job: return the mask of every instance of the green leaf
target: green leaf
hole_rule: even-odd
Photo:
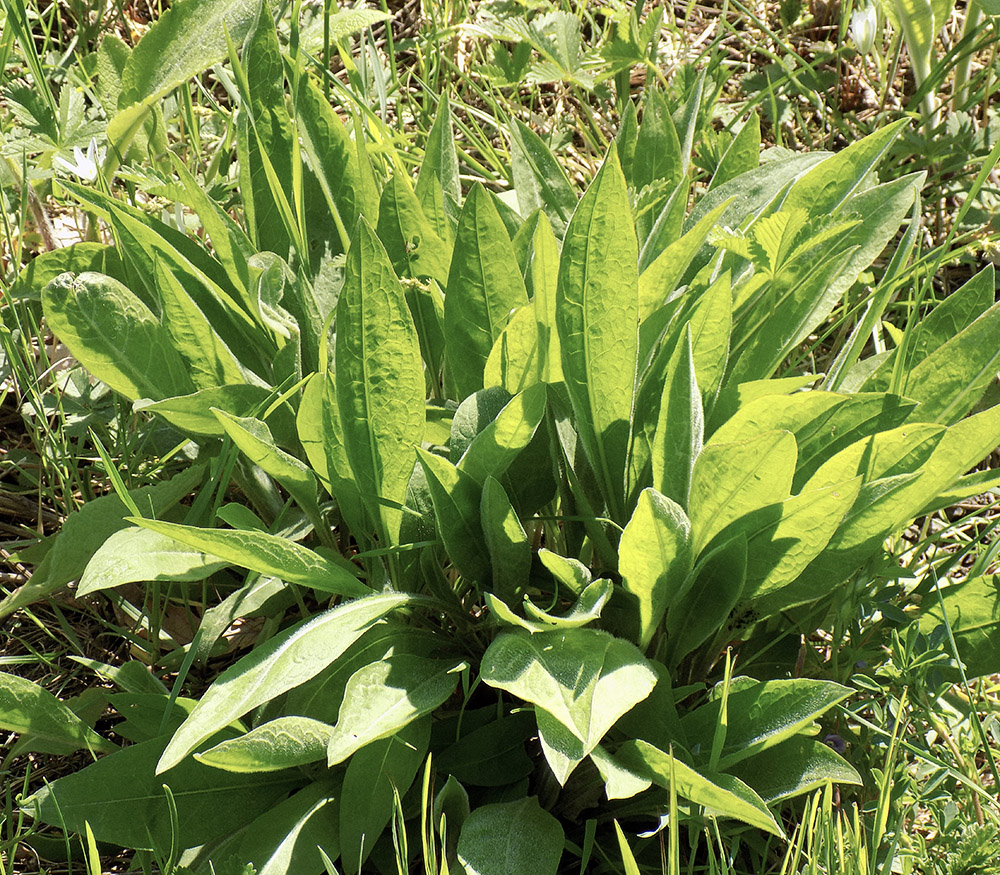
[[[532,551],[525,532],[501,484],[491,476],[487,476],[484,483],[480,507],[481,522],[484,538],[492,568],[492,589],[502,600],[516,600],[528,583],[532,561]]]
[[[599,744],[590,754],[590,758],[605,783],[605,792],[608,800],[631,798],[648,789],[652,783],[650,779],[627,768]]]
[[[852,690],[834,682],[801,678],[756,682],[736,688],[729,693],[727,704],[728,723],[725,744],[719,766],[724,769],[776,745],[806,728],[821,715],[850,695]],[[681,724],[691,744],[701,744],[703,758],[707,758],[723,702],[719,697],[684,716]]]
[[[788,431],[770,431],[747,440],[707,444],[696,460],[692,475],[689,503],[695,556],[726,526],[753,510],[784,499],[789,495],[797,455],[795,438]]]
[[[148,519],[130,518],[131,522],[230,563],[325,592],[350,596],[370,595],[371,590],[359,581],[351,570],[352,566],[343,559],[340,564],[286,538],[260,531],[217,529],[208,529]]]
[[[46,286],[42,295],[46,318],[50,326],[75,356],[93,375],[132,400],[148,397],[157,399],[186,394],[194,390],[184,362],[175,349],[169,334],[145,304],[118,281],[104,275],[86,272],[78,275],[62,274]]]
[[[731,773],[751,787],[769,804],[809,792],[830,783],[860,785],[862,780],[858,772],[826,744],[816,739],[794,736],[777,745],[740,762],[731,768]]]
[[[485,581],[489,579],[490,568],[489,557],[482,548],[484,539],[480,517],[480,503],[482,499],[482,487],[470,476],[441,457],[420,449],[418,455],[426,475],[437,521],[438,531],[450,558],[463,576],[472,580]]]
[[[318,761],[324,758],[333,728],[327,724],[306,717],[286,716],[263,723],[244,735],[223,741],[203,752],[194,754],[196,760],[211,767],[231,772],[245,773],[278,771]]]
[[[678,595],[667,616],[667,662],[674,667],[688,654],[707,641],[711,640],[723,629],[745,586],[747,567],[747,543],[744,535],[740,533],[707,551],[687,580],[682,583],[683,589]]]
[[[546,407],[546,392],[544,384],[539,383],[514,396],[488,425],[476,434],[458,463],[458,468],[481,484],[489,477],[500,478],[517,456],[530,442],[544,415]]]
[[[501,386],[511,393],[518,393],[542,381],[542,350],[540,349],[538,327],[533,305],[529,304],[514,311],[489,353],[483,372],[483,383],[484,387]]]
[[[612,595],[613,585],[611,581],[606,579],[599,579],[586,586],[566,613],[562,615],[556,615],[538,608],[526,595],[523,601],[523,609],[530,619],[523,619],[515,614],[505,602],[490,593],[485,594],[487,604],[498,621],[507,625],[526,630],[530,633],[547,632],[557,629],[573,629],[582,627],[600,618],[602,610]]]
[[[523,280],[516,266],[516,256],[509,236],[489,195],[478,183],[472,189],[462,211],[446,290],[444,311],[448,362],[461,399],[483,387],[482,375],[491,350],[506,324],[512,310],[528,303]]]
[[[329,858],[335,858],[340,847],[332,838],[340,808],[332,797],[327,796],[318,801],[295,822],[282,838],[273,853],[255,875],[286,875],[303,871],[301,867],[318,870],[323,861],[319,850]],[[323,817],[316,817],[322,811]]]
[[[90,560],[104,543],[116,532],[128,527],[127,518],[131,512],[116,494],[112,493],[89,501],[79,510],[69,514],[46,555],[34,572],[30,580],[0,602],[0,619],[56,590],[81,576]],[[169,480],[128,492],[132,500],[143,512],[149,512],[151,516],[160,516],[203,482],[205,471],[202,466],[194,466],[184,470]]]
[[[997,575],[985,575],[971,578],[961,583],[939,587],[937,591],[924,597],[919,623],[922,632],[929,634],[947,619],[957,646],[958,654],[965,666],[967,676],[971,678],[992,674],[1000,670],[1000,591]]]
[[[391,818],[394,807],[394,790],[402,798],[411,785],[427,751],[430,734],[430,720],[424,719],[410,724],[394,736],[370,744],[356,753],[348,764],[340,797],[350,803],[340,805],[340,846],[342,850],[341,866],[348,875],[356,875]]]
[[[463,825],[458,844],[458,858],[468,875],[557,875],[565,839],[562,827],[555,817],[542,809],[536,797],[527,797],[514,801],[485,805],[473,810]]]
[[[417,181],[415,192],[423,207],[425,214],[430,215],[428,206],[432,199],[443,196],[442,203],[447,219],[446,231],[451,237],[450,215],[458,213],[462,198],[458,159],[455,143],[450,104],[446,92],[441,97],[432,127],[428,133],[426,146]],[[446,228],[437,228],[440,236]]]
[[[723,155],[712,177],[709,190],[756,168],[760,160],[761,133],[759,114],[753,110]]]
[[[284,486],[311,520],[319,525],[322,519],[317,499],[317,482],[312,470],[298,459],[280,449],[276,444],[267,424],[253,417],[237,417],[220,410],[213,410],[224,430],[236,446],[256,465]]]
[[[359,491],[371,517],[380,523],[383,547],[398,544],[401,512],[385,502],[402,505],[415,460],[414,448],[419,445],[424,425],[424,376],[417,335],[402,288],[393,271],[384,248],[367,222],[361,219],[348,252],[344,286],[337,306],[336,391],[345,450]]]
[[[615,149],[611,149],[604,164],[577,207],[566,233],[560,263],[556,310],[557,327],[562,351],[563,372],[581,439],[594,467],[613,519],[622,519],[626,465],[636,377],[638,346],[638,254],[627,191]]]
[[[29,750],[42,753],[67,754],[81,749],[104,753],[118,750],[117,746],[99,735],[82,721],[68,706],[41,686],[16,675],[0,671],[0,728],[22,735],[17,746],[19,750]]]
[[[685,172],[686,156],[682,155],[681,143],[662,90],[650,89],[636,138],[634,162],[632,169],[634,187],[638,193],[644,188],[658,182],[664,182],[670,189],[678,184]]]
[[[511,163],[514,188],[517,194],[519,211],[523,217],[540,208],[545,212],[557,237],[561,238],[577,203],[577,194],[561,165],[538,135],[520,120],[516,118],[509,130],[511,141]]]
[[[619,570],[624,588],[637,597],[639,608],[639,632],[636,643],[645,651],[662,621],[667,608],[678,592],[691,567],[691,524],[682,508],[669,498],[648,487],[641,493],[635,510],[621,537],[619,545]]]
[[[370,743],[393,735],[420,717],[433,711],[451,696],[458,682],[459,672],[469,667],[467,663],[427,658],[403,653],[389,656],[359,669],[348,680],[337,723],[329,740],[326,759],[331,768]]]
[[[404,594],[385,593],[347,602],[283,631],[219,675],[203,696],[194,710],[174,735],[156,766],[158,775],[179,763],[209,736],[257,706],[309,680],[333,662],[370,626],[393,610],[409,602],[411,597]]]
[[[377,235],[387,251],[393,267],[399,276],[434,279],[443,288],[448,282],[452,248],[437,232],[425,214],[407,176],[397,173],[386,185],[382,192],[378,216]]]
[[[37,812],[41,821],[69,832],[84,833],[88,823],[96,839],[135,849],[150,849],[166,855],[172,847],[186,848],[197,847],[245,826],[294,788],[302,779],[289,773],[254,775],[221,772],[190,759],[159,775],[153,770],[165,744],[165,736],[127,747],[42,788],[22,803],[26,811]],[[178,831],[172,838],[170,805],[163,784],[168,786],[177,814]]]
[[[434,764],[442,773],[455,776],[462,782],[476,786],[497,787],[507,785],[529,775],[535,766],[525,751],[525,744],[537,730],[534,717],[529,711],[523,710],[509,714],[470,731],[434,757]]]
[[[777,836],[783,836],[783,832],[761,798],[741,780],[726,774],[703,774],[642,740],[629,741],[618,750],[618,758],[641,774],[647,774],[654,783],[668,790],[673,780],[678,796],[704,806],[717,816],[732,817]]]
[[[205,552],[191,548],[168,536],[142,528],[131,528],[115,532],[101,546],[88,563],[77,588],[77,595],[81,596],[133,582],[161,580],[186,581],[203,580],[229,563]]]
[[[656,682],[656,675],[634,645],[600,631],[583,629],[533,634],[503,633],[494,640],[483,656],[481,675],[483,681],[535,705],[543,751],[559,782],[563,784],[576,764],[589,754],[619,718],[650,693]]]
[[[539,214],[539,218],[532,235],[528,269],[526,276],[526,288],[531,298],[536,321],[541,373],[541,377],[546,383],[562,382],[561,354],[556,324],[556,301],[560,255],[558,245],[550,223],[544,214]]]

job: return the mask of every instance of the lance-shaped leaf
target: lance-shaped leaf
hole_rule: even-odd
[[[391,611],[407,603],[411,597],[405,594],[387,593],[350,601],[284,630],[222,673],[204,694],[195,708],[171,739],[157,765],[157,773],[163,772],[180,762],[208,737],[255,707],[309,680],[332,663],[369,627]]]
[[[565,840],[563,829],[555,817],[541,808],[536,797],[527,797],[518,800],[481,806],[471,813],[462,828],[458,843],[458,858],[465,871],[471,875],[556,875]]]
[[[295,716],[285,716],[269,721],[234,739],[225,740],[203,752],[195,754],[195,759],[209,766],[231,772],[266,772],[292,768],[321,760],[325,757],[327,745],[333,730],[329,725],[310,718]]]
[[[546,392],[544,384],[539,383],[514,396],[493,420],[474,437],[458,464],[459,469],[483,484],[487,477],[500,478],[516,457],[530,442],[544,414],[546,406]]]
[[[518,118],[510,128],[512,175],[521,215],[526,216],[540,208],[545,212],[557,237],[561,237],[577,203],[577,196],[561,165],[538,135]]]
[[[968,677],[979,677],[1000,671],[1000,591],[997,575],[975,576],[966,581],[941,588],[936,592],[924,597],[923,608],[920,618],[920,629],[927,635],[947,620],[955,639],[959,656],[964,664]]]
[[[789,495],[797,455],[795,438],[787,431],[770,431],[751,439],[726,443],[710,443],[705,446],[695,463],[690,490],[689,506],[691,515],[695,555],[730,523],[753,510],[784,499]]]
[[[482,529],[492,568],[492,587],[501,599],[515,600],[528,583],[532,561],[532,551],[525,532],[501,484],[489,475],[484,483],[480,507]]]
[[[188,581],[202,580],[230,563],[215,556],[184,544],[168,536],[143,528],[132,528],[119,531],[110,536],[98,550],[87,565],[77,589],[77,595],[81,596],[132,582],[161,580]]]
[[[673,784],[678,796],[710,809],[714,815],[735,818],[777,836],[782,836],[783,832],[761,798],[743,782],[731,775],[714,773],[702,774],[688,765],[642,740],[629,741],[616,752],[619,759],[640,774],[646,775],[658,786],[669,788]]]
[[[691,524],[682,508],[669,498],[652,489],[644,489],[640,496],[635,510],[621,537],[619,545],[619,570],[624,588],[637,597],[639,609],[639,633],[637,642],[642,650],[647,647],[662,620],[668,606],[677,594],[691,567]]]
[[[524,619],[515,614],[505,602],[490,593],[486,593],[486,601],[497,620],[510,626],[524,629],[530,633],[549,632],[558,629],[569,629],[582,627],[598,619],[605,605],[611,596],[613,587],[612,581],[605,579],[599,579],[586,587],[564,615],[555,615],[538,607],[525,595],[523,602],[524,613],[529,617]]]
[[[357,486],[373,520],[379,521],[384,547],[398,543],[401,512],[384,502],[402,505],[415,460],[414,448],[419,445],[424,426],[424,376],[416,331],[400,284],[393,271],[384,248],[364,218],[359,223],[347,256],[344,286],[337,306],[336,391],[344,445]]]
[[[614,147],[579,204],[568,227],[561,254],[556,307],[556,320],[562,355],[562,368],[578,431],[598,477],[613,518],[623,517],[625,476],[638,354],[638,254],[629,198]]]
[[[478,183],[472,189],[461,213],[445,297],[445,327],[448,361],[461,399],[482,388],[484,367],[491,351],[513,311],[529,302],[511,241],[490,196]]]
[[[358,580],[345,559],[338,563],[292,541],[266,532],[237,529],[208,529],[142,518],[129,518],[131,523],[164,535],[233,564],[326,592],[349,596],[360,596],[368,594],[372,591]]]
[[[486,683],[534,704],[546,755],[557,777],[563,783],[577,763],[590,753],[619,718],[650,693],[656,682],[656,675],[634,645],[600,631],[585,629],[537,633],[504,633],[497,637],[484,654],[480,676]]]
[[[822,740],[800,736],[793,736],[772,748],[742,761],[732,768],[732,773],[751,787],[769,804],[814,790],[829,783],[858,785],[863,782],[857,771]]]
[[[65,754],[82,749],[97,752],[117,751],[117,746],[99,735],[82,721],[69,707],[44,688],[26,679],[0,671],[0,728],[20,734],[22,738],[17,745],[17,749],[56,754]]]
[[[468,667],[467,663],[428,658],[400,652],[358,669],[347,682],[336,725],[329,739],[327,754],[328,766],[336,765],[370,743],[394,734],[418,718],[431,712],[451,696],[459,680],[459,672]]]

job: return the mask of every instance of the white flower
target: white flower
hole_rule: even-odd
[[[866,5],[855,10],[852,15],[850,25],[850,34],[861,55],[868,55],[872,50],[876,34],[878,21],[877,10],[874,5]]]
[[[91,138],[86,154],[78,146],[73,149],[75,162],[71,163],[57,155],[53,158],[53,163],[62,169],[75,175],[85,181],[92,182],[96,181],[106,154],[106,147],[98,148],[95,138]]]

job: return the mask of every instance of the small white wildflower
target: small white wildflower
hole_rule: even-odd
[[[74,147],[74,164],[57,155],[53,160],[53,164],[87,182],[94,182],[97,178],[106,155],[106,148],[97,146],[96,138],[91,139],[85,154],[80,147]]]
[[[877,8],[873,5],[866,5],[856,9],[852,15],[850,25],[850,34],[861,55],[869,55],[874,45],[878,21]]]

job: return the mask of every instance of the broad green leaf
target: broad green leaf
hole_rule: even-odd
[[[459,220],[454,253],[448,278],[444,306],[448,362],[461,399],[483,387],[482,375],[490,352],[507,322],[512,310],[527,304],[527,296],[520,272],[514,268],[516,257],[510,238],[487,191],[478,183],[472,188]]]
[[[639,310],[640,320],[645,320],[676,291],[681,279],[694,258],[706,241],[711,230],[717,226],[719,218],[731,201],[724,201],[704,216],[697,224],[668,246],[639,275]]]
[[[50,282],[63,273],[79,274],[86,272],[105,274],[124,281],[125,270],[115,247],[91,242],[80,242],[42,253],[29,260],[5,292],[6,300],[41,300],[42,291]]]
[[[285,487],[309,518],[318,525],[322,519],[317,499],[317,482],[312,470],[298,459],[280,449],[276,444],[266,423],[253,417],[237,417],[220,410],[213,410],[226,433],[237,447],[255,464]]]
[[[497,415],[495,419],[475,436],[458,463],[458,468],[481,484],[489,477],[499,478],[523,449],[528,445],[544,415],[546,407],[546,390],[544,384],[538,383],[513,397]]]
[[[686,170],[686,156],[682,154],[681,143],[662,90],[652,88],[647,94],[647,98],[637,135],[632,173],[634,189],[639,193],[646,187],[662,181],[670,189],[679,183]]]
[[[717,394],[726,368],[730,349],[730,337],[733,325],[731,280],[728,272],[724,272],[704,293],[692,310],[689,323],[691,332],[692,354],[695,371],[705,407],[709,407]]]
[[[481,525],[480,510],[482,488],[478,482],[443,458],[420,449],[418,455],[425,472],[437,521],[438,531],[451,560],[462,575],[472,580],[485,581],[489,579],[490,567],[489,555],[483,549],[484,538]]]
[[[994,301],[995,279],[995,269],[991,263],[985,267],[959,288],[949,294],[918,322],[907,345],[909,362],[913,365],[920,362],[967,328],[990,308]]]
[[[525,744],[537,731],[534,717],[528,710],[520,710],[489,722],[470,731],[434,757],[434,763],[442,773],[455,776],[464,783],[479,786],[504,786],[527,776],[535,766],[525,751]]]
[[[902,394],[920,403],[915,415],[922,421],[950,423],[960,420],[978,401],[993,380],[1000,365],[1000,350],[994,340],[1000,325],[1000,304],[995,304],[959,333],[952,337],[909,371],[905,377]]]
[[[904,127],[911,123],[906,119],[900,119],[876,130],[868,136],[851,144],[845,149],[826,158],[792,185],[782,205],[782,209],[805,208],[813,217],[833,214],[852,195],[860,191],[874,169],[885,155]]]
[[[744,440],[723,443],[709,442],[696,460],[692,474],[689,503],[693,542],[693,553],[696,557],[713,537],[733,522],[751,511],[784,499],[789,495],[797,454],[795,438],[790,432],[775,430]]]
[[[577,204],[577,195],[562,166],[534,131],[517,118],[509,129],[511,141],[511,162],[514,188],[517,194],[519,211],[523,217],[540,208],[545,212],[557,237],[561,237]]]
[[[77,589],[78,597],[133,582],[161,580],[188,581],[202,580],[230,563],[204,552],[190,547],[170,537],[147,529],[131,528],[115,532],[101,546],[87,564]]]
[[[975,577],[959,583],[941,587],[924,597],[919,623],[921,631],[928,634],[946,621],[952,631],[960,657],[970,678],[993,674],[1000,669],[1000,591],[996,574]]]
[[[503,633],[496,638],[484,654],[481,672],[483,681],[535,705],[543,749],[560,782],[564,783],[574,765],[588,755],[619,718],[650,693],[656,682],[656,676],[635,646],[603,632],[585,629],[537,633]],[[554,736],[550,746],[546,736]]]
[[[736,384],[730,384],[722,388],[718,396],[710,418],[706,426],[706,437],[713,434],[738,412],[744,406],[762,397],[774,397],[793,393],[816,383],[819,377],[812,373],[799,376],[750,381]]]
[[[383,502],[403,504],[415,460],[414,448],[419,445],[424,425],[424,376],[416,332],[402,288],[389,263],[388,256],[369,224],[360,220],[347,257],[345,283],[337,306],[336,391],[345,451],[359,491],[371,517],[379,522],[384,547],[398,543],[401,512]]]
[[[272,875],[286,872],[291,875],[302,872],[323,869],[318,846],[334,860],[339,854],[338,832],[339,812],[339,783],[328,780],[317,780],[275,805],[255,820],[240,834],[238,843],[210,848],[211,857],[217,862],[232,859],[254,865],[259,874],[264,866],[274,866],[280,859],[285,868],[272,869]]]
[[[687,506],[695,461],[701,452],[704,438],[704,414],[693,354],[690,326],[682,341],[676,348],[667,366],[656,426],[650,450],[654,488],[681,507]]]
[[[562,615],[556,615],[538,608],[526,595],[523,600],[524,613],[528,615],[528,619],[524,619],[516,615],[504,601],[490,593],[486,593],[486,600],[491,611],[498,621],[507,625],[526,630],[530,633],[549,632],[558,629],[572,629],[584,626],[600,618],[602,610],[612,595],[613,585],[611,581],[602,578],[586,586],[566,613]]]
[[[263,723],[244,735],[225,740],[202,752],[194,755],[196,760],[206,765],[227,771],[244,773],[277,771],[304,765],[324,759],[333,728],[327,724],[306,717],[285,716]]]
[[[120,282],[104,275],[86,272],[78,275],[62,274],[46,286],[42,295],[46,318],[50,326],[75,356],[93,375],[132,400],[149,397],[155,400],[188,393],[194,390],[184,362],[175,349],[168,332],[145,305]]]
[[[578,205],[566,233],[561,256],[557,296],[556,319],[562,354],[562,368],[580,437],[597,475],[613,518],[622,518],[626,467],[636,377],[638,346],[638,297],[637,248],[627,191],[615,149],[611,149],[604,164]]]
[[[442,288],[448,283],[451,256],[451,246],[440,237],[426,216],[407,176],[397,173],[386,185],[382,193],[378,212],[377,237],[385,247],[396,273],[402,277],[434,279]]]
[[[541,376],[546,383],[562,382],[561,355],[556,324],[556,301],[559,266],[559,248],[549,220],[541,213],[531,239],[530,260],[526,277],[526,288],[531,298],[537,326]]]
[[[492,568],[492,589],[501,599],[515,601],[528,583],[532,561],[532,551],[525,532],[501,484],[491,476],[487,476],[484,483],[480,507],[481,525]]]
[[[684,582],[668,612],[666,625],[667,639],[667,654],[664,661],[674,667],[687,655],[723,630],[745,587],[747,568],[747,541],[741,532],[726,539],[707,552]]]
[[[130,522],[163,535],[232,564],[325,592],[348,596],[361,596],[370,594],[371,590],[360,582],[344,560],[338,563],[292,541],[266,532],[237,529],[207,529],[150,519],[130,518]]]
[[[562,827],[556,818],[541,808],[536,797],[531,796],[513,801],[484,805],[473,810],[464,824],[458,842],[458,860],[468,875],[557,875],[565,839]]]
[[[110,752],[118,749],[115,744],[99,735],[82,721],[67,705],[43,687],[24,678],[0,671],[0,728],[23,736],[18,743],[18,749],[53,754],[67,754],[81,749],[96,752]]]
[[[799,678],[749,683],[732,690],[727,699],[728,726],[720,764],[723,769],[774,746],[805,729],[822,714],[851,695],[853,690],[831,681]],[[692,744],[701,743],[702,757],[707,759],[722,705],[721,698],[717,698],[681,718],[681,724]]]
[[[590,758],[605,783],[605,794],[609,800],[632,798],[650,787],[653,783],[649,778],[638,774],[625,766],[599,744],[590,754]]]
[[[424,759],[428,746],[430,734],[430,720],[424,719],[410,724],[394,736],[372,743],[356,753],[348,764],[340,797],[350,802],[340,807],[340,845],[342,849],[341,866],[348,875],[356,875],[392,816],[394,803],[394,790],[404,797]]]
[[[328,381],[328,376],[324,373],[317,373],[308,379],[303,389],[296,418],[297,436],[304,450],[310,467],[326,488],[330,490],[330,480],[323,419],[324,386]]]
[[[569,591],[577,595],[583,592],[591,582],[591,574],[589,568],[578,560],[561,556],[543,547],[538,552],[538,557],[542,563],[558,582],[565,586]]]
[[[500,386],[483,389],[462,401],[455,412],[452,419],[449,447],[451,461],[457,465],[478,434],[487,429],[511,400],[513,395]]]
[[[719,816],[735,818],[777,836],[783,836],[783,832],[763,801],[753,790],[740,780],[728,774],[701,773],[677,759],[642,740],[628,741],[617,752],[619,759],[639,773],[648,775],[655,784],[668,789],[673,781],[678,796],[710,809],[709,813]]]
[[[768,804],[806,793],[831,783],[851,785],[858,785],[863,782],[858,772],[826,744],[819,740],[800,736],[794,736],[777,745],[740,762],[731,768],[731,773],[751,787]]]
[[[37,812],[41,821],[74,833],[84,833],[88,823],[96,839],[135,849],[150,849],[166,855],[172,847],[196,847],[244,827],[300,783],[301,778],[290,773],[247,775],[217,771],[190,759],[163,773],[155,774],[155,765],[164,747],[165,736],[127,747],[84,768],[48,784],[22,803],[28,812]],[[177,813],[177,830],[172,846],[170,804],[162,785],[167,785]]]
[[[450,103],[446,93],[441,96],[434,122],[429,132],[416,186],[415,192],[424,209],[429,216],[428,203],[434,190],[443,196],[443,204],[446,214],[457,214],[462,200],[458,160],[455,144]],[[443,237],[442,228],[437,231]],[[447,231],[450,235],[450,223]]]
[[[181,762],[206,738],[257,706],[309,680],[333,662],[373,623],[410,600],[410,595],[387,593],[347,602],[281,632],[222,673],[204,694],[195,709],[172,738],[157,765],[157,774],[164,772]]]
[[[639,632],[637,642],[644,651],[659,627],[668,606],[678,592],[691,567],[691,525],[681,506],[654,489],[648,488],[643,490],[630,520],[623,531],[619,545],[619,570],[624,588],[637,597],[639,608]]]
[[[86,502],[80,510],[70,513],[28,582],[15,590],[0,602],[0,620],[18,609],[31,604],[81,576],[90,560],[115,532],[127,528],[130,511],[115,492]],[[191,466],[167,481],[129,491],[132,501],[144,512],[149,512],[151,516],[161,516],[202,483],[205,472],[203,466]]]
[[[515,310],[491,349],[483,371],[483,383],[484,387],[501,386],[511,393],[518,393],[542,381],[542,352],[539,339],[538,326],[533,305],[529,304]]]
[[[759,164],[761,139],[760,120],[757,112],[753,110],[723,155],[712,177],[709,190],[756,168]]]
[[[327,761],[331,768],[370,743],[393,735],[420,717],[433,711],[451,696],[459,680],[459,672],[469,667],[468,663],[426,658],[404,653],[389,656],[361,668],[352,675],[347,683],[337,722],[328,740]]]

